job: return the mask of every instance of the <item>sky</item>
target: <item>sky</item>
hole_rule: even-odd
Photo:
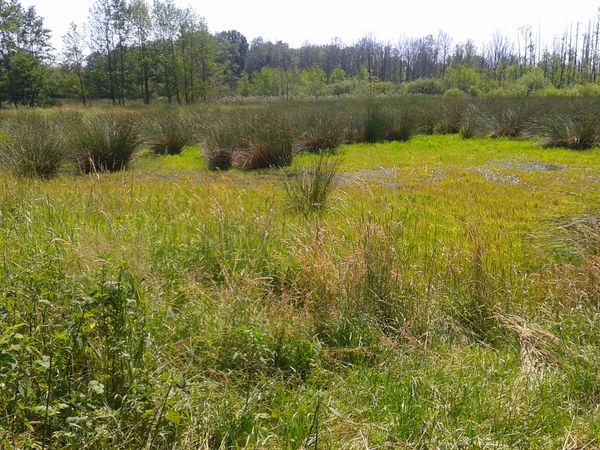
[[[397,42],[400,37],[422,36],[443,30],[457,42],[471,38],[479,45],[488,42],[494,32],[498,31],[516,41],[519,26],[530,24],[536,34],[540,30],[543,41],[550,44],[553,36],[563,33],[569,25],[581,22],[587,27],[587,22],[597,16],[600,0],[571,0],[564,2],[545,0],[383,0],[374,1],[306,0],[292,2],[272,0],[224,0],[220,1],[174,0],[181,7],[192,6],[206,21],[211,32],[235,29],[243,33],[249,41],[259,36],[272,41],[281,40],[297,48],[304,43],[327,44],[337,37],[349,45],[369,33],[383,41]],[[38,14],[45,18],[45,26],[53,31],[52,45],[58,49],[71,21],[81,25],[87,22],[88,13],[93,0],[20,0],[23,6],[35,6]]]

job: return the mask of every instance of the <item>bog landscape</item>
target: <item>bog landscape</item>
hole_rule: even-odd
[[[250,43],[237,31],[211,34],[200,16],[169,1],[96,0],[85,30],[72,25],[61,52],[50,49],[42,18],[15,0],[0,0],[0,448],[134,449],[269,448],[299,449],[494,448],[594,449],[600,446],[600,70],[599,21],[579,25],[543,48],[530,27],[521,27],[519,45],[497,34],[481,49],[471,42],[455,43],[443,33],[386,45],[368,36],[354,44],[306,45],[301,48],[256,39]]]

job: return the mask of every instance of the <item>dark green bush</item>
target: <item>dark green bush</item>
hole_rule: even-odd
[[[444,94],[445,90],[444,84],[441,80],[430,78],[422,78],[406,83],[407,94],[419,94],[436,95],[440,95]]]

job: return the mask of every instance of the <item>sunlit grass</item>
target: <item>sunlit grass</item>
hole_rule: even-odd
[[[452,136],[417,136],[405,143],[345,145],[340,148],[339,183],[320,214],[302,214],[292,208],[283,184],[288,173],[313,166],[319,155],[298,154],[291,167],[248,171],[209,172],[197,147],[188,147],[179,155],[159,156],[144,152],[125,173],[59,177],[48,181],[3,177],[0,181],[0,342],[0,383],[0,445],[27,447],[51,440],[55,447],[100,448],[157,446],[188,448],[423,448],[550,448],[596,446],[600,441],[599,274],[597,255],[585,252],[574,259],[554,251],[548,242],[558,235],[558,219],[596,213],[600,195],[600,149],[586,152],[539,148],[532,140],[466,139]]]

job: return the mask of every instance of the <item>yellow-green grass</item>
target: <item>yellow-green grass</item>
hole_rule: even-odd
[[[600,265],[594,249],[574,255],[556,250],[553,244],[566,236],[559,224],[582,214],[598,215],[600,196],[600,149],[581,152],[538,148],[535,142],[485,139],[463,140],[456,136],[419,136],[406,143],[345,146],[337,150],[342,159],[341,181],[327,209],[313,214],[299,213],[288,202],[282,183],[286,174],[310,163],[317,155],[298,155],[292,168],[210,173],[195,146],[176,156],[143,155],[128,172],[40,181],[4,176],[0,182],[0,277],[0,445],[105,448],[177,447],[182,448],[580,448],[600,446]]]

